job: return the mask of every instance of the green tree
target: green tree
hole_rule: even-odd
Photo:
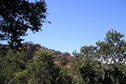
[[[83,46],[82,48],[81,46],[80,53],[76,53],[76,52],[73,53],[75,56],[76,57],[75,60],[74,64],[73,64],[75,72],[78,72],[74,74],[76,75],[74,76],[78,76],[76,79],[76,81],[82,79],[83,79],[83,81],[81,80],[82,82],[80,84],[86,83],[87,84],[97,84],[99,80],[100,77],[103,77],[99,74],[102,74],[100,63],[99,61],[95,60],[97,56],[96,57],[96,52],[97,48],[94,46]]]
[[[4,40],[8,41],[8,42],[12,48],[16,46],[21,46],[21,41],[23,41],[22,36],[26,36],[27,35],[26,33],[28,29],[34,32],[34,33],[40,31],[41,29],[41,25],[42,27],[43,22],[47,22],[46,19],[46,14],[47,16],[46,10],[47,10],[45,1],[44,0],[36,1],[34,2],[36,3],[30,2],[27,0],[1,0],[0,3],[0,40]]]
[[[15,74],[15,75],[17,79],[17,81],[16,79],[17,83],[35,84],[73,84],[72,78],[68,75],[67,74],[66,69],[61,68],[57,66],[54,62],[54,58],[52,54],[42,50],[38,51],[37,50],[36,54],[33,59],[28,65],[26,70],[23,71]]]
[[[21,71],[26,69],[26,64],[23,59],[24,58],[22,58],[25,54],[18,52],[15,53],[13,50],[9,50],[7,53],[7,55],[0,58],[0,83],[3,84],[14,84],[15,78],[14,73],[18,72],[22,72]]]
[[[80,53],[78,53],[74,52],[73,55],[75,56],[75,60],[73,64],[75,72],[81,75],[79,75],[75,75],[79,77],[82,76],[81,77],[83,80],[81,84],[85,83],[88,84],[125,84],[126,81],[124,80],[126,77],[126,72],[125,67],[126,69],[124,58],[125,60],[125,55],[126,43],[123,39],[124,35],[119,33],[114,30],[107,31],[105,41],[102,41],[96,42],[97,47],[93,46],[84,46],[80,49]],[[77,80],[79,80],[78,78]]]
[[[125,76],[126,76],[125,72],[126,72],[123,68],[122,70],[122,66],[124,68],[126,68],[124,63],[125,55],[125,48],[126,50],[125,40],[123,39],[124,37],[124,35],[114,30],[110,30],[106,33],[106,37],[104,41],[102,41],[96,42],[97,48],[98,48],[97,52],[97,56],[98,54],[101,60],[102,59],[101,61],[103,74],[103,78],[99,80],[100,82],[104,84],[108,83],[115,84],[115,83],[120,84],[125,84],[126,81],[124,81]],[[103,63],[104,60],[104,63],[107,63],[105,64],[103,64]]]
[[[118,32],[114,30],[109,30],[106,34],[106,36],[105,41],[102,41],[96,42],[96,44],[98,48],[97,52],[101,58],[102,55],[103,59],[104,57],[107,62],[108,60],[106,59],[111,59],[111,61],[108,61],[111,63],[122,62],[124,57],[125,53],[124,53],[126,48],[125,41],[123,38],[124,38],[124,35],[119,33],[120,32]],[[115,60],[119,59],[118,60],[118,61]]]
[[[80,55],[81,54],[83,55],[80,57],[84,58],[85,58],[85,57],[89,59],[93,59],[96,58],[96,53],[97,47],[91,45],[89,46],[85,46],[81,47],[80,51]]]

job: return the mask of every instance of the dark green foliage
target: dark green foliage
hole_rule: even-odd
[[[29,67],[28,68],[28,72],[30,69],[31,74],[30,75],[30,79],[31,78],[32,78],[34,77],[31,77],[32,76],[36,77],[35,78],[36,79],[41,81],[39,82],[38,80],[38,83],[49,84],[65,84],[63,83],[68,84],[72,84],[72,78],[71,80],[70,76],[64,75],[62,75],[66,73],[61,73],[61,68],[55,65],[54,63],[54,59],[52,54],[45,52],[44,53],[41,49],[41,51],[38,51],[35,58],[34,59],[32,64],[31,62]],[[34,71],[31,71],[32,70]]]
[[[111,63],[114,62],[116,63],[116,60],[114,59],[118,58],[120,62],[121,62],[124,57],[124,52],[126,48],[125,42],[126,43],[124,39],[123,40],[124,35],[119,33],[119,32],[112,30],[111,30],[107,32],[106,35],[105,41],[100,41],[96,42],[96,44],[98,48],[97,52],[99,56],[100,55],[101,55],[105,58],[112,58]]]
[[[38,44],[33,44],[25,42],[24,44],[23,42],[23,46],[24,52],[26,52],[28,56],[27,58],[30,60],[32,59],[35,53],[41,46]]]
[[[22,56],[24,55],[20,53],[20,55],[18,52],[16,53],[15,54],[13,50],[9,50],[7,53],[7,55],[1,58],[0,59],[0,83],[3,84],[7,84],[11,83],[12,84],[13,81],[14,83],[15,78],[14,77],[14,73],[19,72],[25,69],[26,69],[26,63],[21,59],[23,58],[19,56],[23,55]]]
[[[56,67],[53,61],[53,58],[51,54],[41,51],[40,51],[38,52],[37,52],[36,56],[33,60],[33,63],[30,63],[28,67],[28,72],[30,72],[30,77],[31,79],[33,74],[34,78],[40,80],[40,83],[47,84],[51,83],[52,82],[56,83],[55,82],[55,80],[56,80],[58,75],[60,74],[54,72],[59,72],[59,71],[58,67],[56,70]]]
[[[47,15],[46,10],[46,5],[44,0],[36,1],[35,3],[31,2],[30,2],[27,0],[1,0],[0,3],[0,40],[7,40],[10,45],[12,48],[16,46],[18,46],[18,47],[22,45],[21,42],[22,40],[23,42],[22,36],[26,36],[27,35],[26,33],[28,29],[29,29],[35,33],[36,32],[40,31],[41,29],[42,23],[46,21],[45,18],[46,20],[46,13]]]
[[[68,71],[67,68],[62,68],[58,66],[54,63],[54,58],[52,54],[42,50],[37,51],[33,58],[31,60],[27,59],[27,52],[17,52],[19,51],[14,52],[13,50],[9,50],[6,56],[0,58],[0,83],[3,84],[35,84],[73,84],[73,79],[72,77],[68,75]]]
[[[9,49],[7,45],[2,45],[1,43],[0,48],[0,58],[3,57],[5,57]]]
[[[88,61],[87,64],[87,65],[80,68],[79,67],[80,73],[82,76],[82,77],[85,81],[85,83],[90,83],[91,84],[96,82],[95,76],[96,78],[97,76],[97,72],[94,70],[92,65],[91,64],[90,65]]]
[[[126,78],[126,72],[125,70],[126,68],[124,64],[112,64],[112,65],[109,65],[109,68],[108,69],[104,69],[104,78],[99,78],[99,82],[103,84],[125,84],[126,82],[125,78]],[[110,68],[111,67],[111,68]]]
[[[125,58],[125,52],[124,52],[126,48],[126,42],[122,39],[124,36],[125,35],[121,34],[120,33],[113,30],[107,31],[105,41],[102,41],[96,42],[97,47],[93,46],[83,46],[80,51],[80,53],[73,52],[74,56],[75,56],[75,60],[73,64],[75,72],[78,72],[74,75],[78,76],[77,80],[79,80],[80,75],[81,75],[82,80],[83,78],[83,83],[88,84],[125,84],[126,82],[125,77],[126,79],[126,69],[125,62],[123,61]],[[79,75],[76,74],[81,74]]]

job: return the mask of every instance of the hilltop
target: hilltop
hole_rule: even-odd
[[[41,44],[34,44],[30,42],[27,42],[23,43],[23,48],[25,49],[21,49],[26,52],[28,56],[28,59],[30,59],[34,58],[34,55],[36,51],[40,50],[48,52],[52,54],[53,56],[54,54],[54,62],[59,65],[65,67],[70,68],[71,66],[71,62],[70,64],[71,60],[75,57],[71,56],[68,52],[63,52],[57,51],[53,49],[49,49],[45,47],[40,45]],[[0,44],[0,49],[5,51],[5,52],[10,49],[9,46],[10,45],[4,45]]]

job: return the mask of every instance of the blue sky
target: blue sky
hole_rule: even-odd
[[[58,50],[62,52],[67,52],[71,53],[75,50],[77,50],[79,53],[80,48],[85,45],[95,45],[96,41],[100,40],[104,40],[105,35],[109,29],[114,29],[123,34],[126,34],[126,0],[44,0],[46,1],[48,10],[47,11],[49,14],[46,19],[52,22],[52,24],[44,24],[42,28],[42,32],[36,33],[34,34],[30,31],[28,31],[28,36],[25,37],[25,41],[31,41],[34,43],[38,43],[42,45],[40,46],[44,46],[50,49]],[[35,0],[31,0],[29,1],[33,1]]]

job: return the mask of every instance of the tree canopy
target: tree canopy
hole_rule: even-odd
[[[41,27],[45,21],[46,22],[47,22],[46,18],[47,14],[46,10],[47,12],[46,4],[44,0],[36,1],[33,3],[34,2],[30,2],[27,0],[1,0],[0,3],[0,38],[1,42],[3,40],[9,41],[8,42],[12,48],[17,46],[21,46],[21,42],[25,39],[22,38],[22,36],[26,36],[28,34],[26,33],[28,29],[34,32],[34,33],[40,31],[41,29]]]
[[[90,84],[125,84],[126,82],[125,80],[126,76],[126,64],[125,66],[126,60],[125,55],[126,43],[124,39],[123,40],[124,35],[114,30],[109,30],[106,34],[105,40],[104,41],[100,41],[96,42],[96,46],[85,46],[81,47],[80,52],[80,53],[73,52],[75,59],[73,63],[73,68],[75,71],[76,72],[75,75],[78,76],[77,80],[79,80],[79,78],[82,78],[83,80],[84,81],[80,83],[83,84],[83,83]]]

